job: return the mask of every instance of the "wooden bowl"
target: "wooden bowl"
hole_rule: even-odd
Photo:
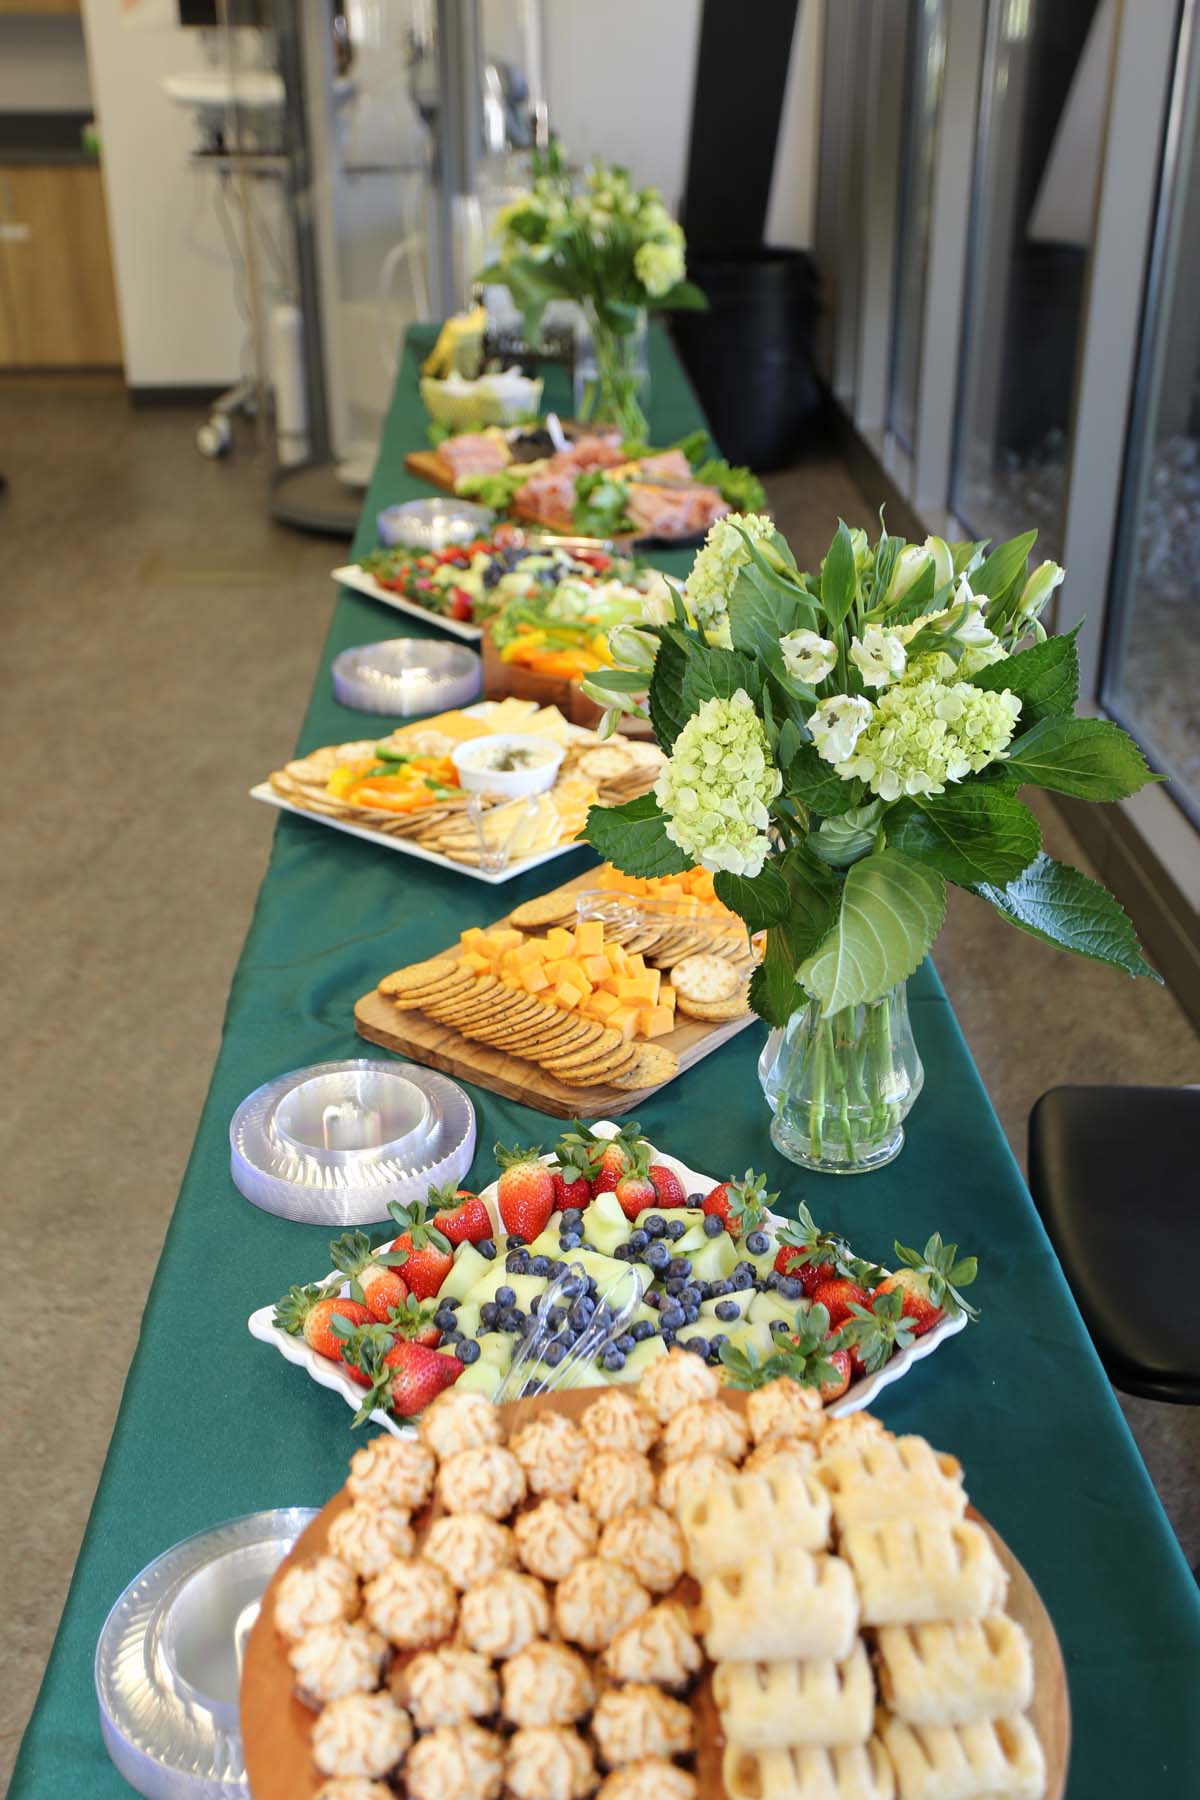
[[[314,1714],[296,1698],[286,1649],[272,1626],[275,1589],[285,1572],[296,1563],[306,1561],[326,1550],[330,1524],[351,1501],[344,1488],[330,1500],[299,1539],[268,1585],[245,1651],[240,1696],[243,1755],[253,1800],[312,1800],[324,1779],[311,1761],[309,1746]],[[1035,1689],[1029,1716],[1043,1748],[1047,1772],[1045,1800],[1063,1800],[1070,1748],[1070,1711],[1064,1664],[1053,1624],[1031,1580],[1002,1539],[972,1507],[967,1514],[984,1526],[1009,1577],[1006,1610],[1026,1631],[1033,1649]],[[696,1774],[699,1800],[726,1800],[721,1775],[723,1741],[707,1668],[688,1696],[696,1718]],[[508,1436],[529,1418],[549,1409],[577,1418],[600,1389],[578,1389],[524,1398],[501,1407]],[[699,1597],[698,1586],[686,1576],[671,1596],[693,1604]],[[727,1387],[720,1396],[725,1403],[744,1409],[747,1394]],[[437,1510],[431,1507],[417,1525],[419,1537],[427,1529]]]

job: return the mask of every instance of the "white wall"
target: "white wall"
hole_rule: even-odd
[[[67,15],[36,15],[31,13],[0,15],[0,111],[84,111],[90,108],[88,73],[80,19]]]
[[[793,38],[788,80],[765,228],[766,242],[781,247],[811,249],[814,243],[817,163],[820,116],[820,69],[823,23],[823,0],[800,0],[800,12]]]

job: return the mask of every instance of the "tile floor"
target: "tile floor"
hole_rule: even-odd
[[[33,1244],[53,1244],[57,1291],[71,1296],[73,1413],[68,1457],[60,1420],[43,1408],[30,1385],[8,1382],[0,1422],[0,1459],[8,1475],[0,1579],[8,1618],[0,1642],[0,1784],[6,1781],[53,1633],[115,1415],[148,1284],[187,1156],[220,1031],[225,995],[268,853],[273,817],[245,799],[249,784],[291,748],[327,626],[336,544],[274,527],[265,510],[266,463],[243,438],[230,461],[207,464],[193,448],[198,412],[133,412],[110,380],[0,380],[0,463],[11,485],[0,505],[0,733],[6,773],[0,803],[7,854],[0,860],[0,910],[5,936],[0,1102],[7,1176],[1,1221],[6,1268],[28,1267]],[[1027,1110],[1043,1089],[1062,1081],[1183,1081],[1200,1079],[1198,1042],[1168,993],[1055,954],[1008,929],[976,901],[955,897],[937,961],[1016,1154],[1023,1156]],[[1191,1561],[1200,1561],[1200,1411],[1130,1404],[1130,1418]],[[821,555],[838,514],[863,520],[869,509],[838,461],[815,459],[771,482],[772,501],[802,564]],[[60,1323],[35,1311],[24,1314],[22,1367],[52,1369],[62,1352]],[[1077,859],[1068,832],[1047,808],[1043,821],[1053,850]],[[69,1072],[73,1098],[65,1113],[57,1101]]]

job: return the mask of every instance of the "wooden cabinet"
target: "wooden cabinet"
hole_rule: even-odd
[[[0,165],[0,367],[120,367],[122,354],[101,176],[97,165]]]

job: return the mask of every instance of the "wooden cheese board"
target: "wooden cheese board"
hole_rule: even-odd
[[[329,1501],[297,1541],[268,1584],[245,1650],[240,1689],[240,1716],[243,1756],[252,1800],[313,1800],[323,1779],[311,1759],[309,1744],[314,1715],[295,1695],[286,1648],[272,1626],[274,1595],[287,1569],[326,1551],[330,1526],[351,1501],[344,1488]],[[1035,1688],[1029,1717],[1045,1755],[1047,1780],[1043,1800],[1062,1800],[1066,1784],[1070,1745],[1070,1706],[1063,1659],[1052,1621],[1028,1574],[1000,1537],[972,1506],[967,1514],[983,1525],[1010,1579],[1005,1610],[1024,1629],[1032,1644]],[[687,1697],[695,1717],[697,1800],[726,1800],[722,1774],[723,1739],[708,1664]],[[529,1418],[550,1410],[577,1419],[600,1389],[577,1389],[531,1396],[500,1407],[508,1437]],[[687,1575],[669,1597],[693,1607],[699,1598],[699,1588]],[[747,1395],[726,1387],[720,1396],[725,1403],[743,1410]],[[438,1512],[436,1505],[414,1520],[420,1540]]]
[[[622,1116],[756,1021],[753,1012],[716,1025],[685,1016],[672,1031],[652,1041],[676,1054],[679,1067],[666,1079],[635,1090],[600,1084],[586,1088],[567,1085],[539,1066],[512,1054],[477,1043],[415,1010],[401,1011],[374,988],[355,1003],[355,1026],[361,1037],[401,1056],[502,1095],[560,1119]],[[566,897],[595,887],[595,872],[577,878],[552,891]],[[459,945],[455,944],[436,954],[457,955]],[[507,918],[494,922],[498,926],[510,923]]]

